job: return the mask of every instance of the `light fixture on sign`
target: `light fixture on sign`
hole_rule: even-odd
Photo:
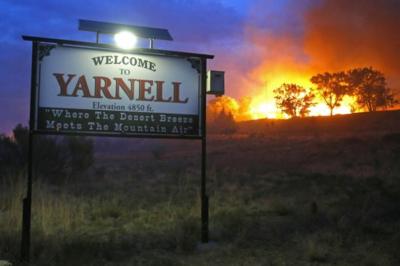
[[[132,33],[128,31],[123,31],[116,33],[114,36],[114,40],[116,44],[119,48],[126,49],[131,49],[135,47],[137,41],[137,37]]]
[[[136,38],[143,38],[149,40],[149,48],[154,48],[154,41],[157,40],[171,41],[173,40],[168,30],[167,29],[147,27],[114,23],[85,20],[79,19],[79,30],[94,32],[96,33],[96,43],[100,43],[100,34],[112,34],[119,48],[127,49],[131,49],[134,47],[134,43],[136,43]]]

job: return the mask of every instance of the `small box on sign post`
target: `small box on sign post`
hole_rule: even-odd
[[[207,94],[213,94],[217,96],[225,95],[224,94],[224,71],[215,71],[211,70],[207,72]]]

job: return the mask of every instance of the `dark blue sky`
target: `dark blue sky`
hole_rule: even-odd
[[[214,54],[216,58],[208,63],[211,69],[226,70],[226,94],[237,98],[246,95],[255,95],[254,90],[265,88],[261,78],[254,79],[254,73],[267,73],[277,62],[281,64],[290,63],[294,71],[308,69],[319,71],[329,71],[358,66],[373,66],[385,72],[388,76],[392,88],[400,90],[400,0],[366,0],[360,1],[338,0],[116,0],[110,1],[88,0],[0,0],[0,76],[1,80],[0,115],[0,132],[9,133],[17,123],[28,124],[30,76],[31,43],[22,41],[21,35],[28,35],[87,41],[95,41],[94,33],[78,32],[78,19],[85,19],[166,28],[174,38],[174,42],[156,42],[156,48]],[[252,82],[258,84],[252,88]]]

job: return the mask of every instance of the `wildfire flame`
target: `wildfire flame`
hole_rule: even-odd
[[[232,73],[228,80],[231,84],[229,88],[239,100],[233,100],[224,107],[225,112],[230,112],[236,121],[267,118],[276,119],[290,118],[277,108],[273,94],[273,90],[279,87],[284,83],[292,83],[297,84],[307,89],[314,87],[309,78],[319,73],[343,71],[358,67],[369,66],[382,71],[387,75],[390,86],[399,94],[400,88],[400,63],[397,44],[400,18],[398,14],[398,6],[392,1],[381,1],[378,6],[374,0],[365,0],[362,6],[353,1],[343,0],[321,0],[318,5],[304,5],[304,1],[287,1],[288,8],[279,20],[275,21],[272,27],[268,27],[274,14],[264,14],[262,10],[268,11],[266,1],[255,1],[254,7],[250,10],[249,21],[245,26],[244,35],[248,45],[244,46],[234,57],[227,57],[227,74]],[[333,108],[333,115],[340,114],[348,114],[361,111],[357,106],[354,97],[345,96],[338,107]],[[330,110],[324,100],[317,97],[315,100],[316,104],[310,108],[309,116],[330,116]],[[248,98],[243,104],[241,97]],[[303,25],[303,27],[293,27],[293,25]],[[393,42],[382,42],[389,39]],[[370,16],[373,11],[374,16]]]
[[[249,112],[251,116],[251,119],[262,119],[266,118],[275,119],[287,119],[291,117],[284,113],[276,106],[276,104],[272,91],[284,83],[295,83],[309,89],[313,87],[312,83],[310,81],[310,76],[291,72],[282,71],[281,74],[276,75],[267,81],[267,85],[264,92],[252,98],[249,108]],[[342,114],[349,114],[360,110],[356,110],[355,98],[350,96],[345,96],[342,101],[341,105],[333,109],[333,115]],[[321,97],[316,97],[315,101],[315,105],[310,107],[310,112],[308,116],[330,116],[330,110]]]
[[[211,105],[211,112],[216,113],[223,112],[232,114],[233,118],[237,121],[264,119],[288,119],[290,116],[282,112],[276,105],[274,97],[273,90],[284,83],[294,83],[300,85],[305,88],[310,89],[314,86],[310,81],[310,76],[306,74],[302,74],[281,69],[279,74],[269,75],[265,76],[264,79],[265,86],[258,90],[255,90],[261,92],[257,95],[246,99],[236,100],[230,97],[226,96],[221,97]],[[350,114],[361,110],[356,109],[355,98],[345,95],[340,106],[334,108],[333,115],[342,114]],[[330,110],[322,98],[316,96],[315,101],[315,105],[311,106],[309,116],[330,116]]]
[[[276,106],[273,90],[285,83],[290,83],[299,85],[309,90],[315,86],[310,80],[312,76],[322,71],[322,70],[295,60],[296,56],[289,54],[282,56],[279,50],[283,47],[293,45],[291,40],[284,39],[279,42],[274,43],[269,45],[272,51],[273,55],[268,55],[268,59],[249,73],[249,81],[245,86],[249,88],[253,88],[253,96],[249,105],[248,112],[249,116],[236,115],[237,120],[242,120],[246,118],[255,119],[262,119],[266,118],[275,119],[287,119],[291,117],[284,113]],[[322,98],[317,96],[315,99],[315,105],[311,107],[308,116],[326,116],[330,115],[330,110]],[[349,114],[356,111],[355,106],[355,98],[349,96],[345,96],[340,106],[333,109],[333,114]],[[255,41],[265,42],[265,40],[257,40]]]
[[[277,107],[273,99],[272,100],[262,96],[257,96],[250,106],[251,119],[255,120],[267,118],[272,119],[287,119],[291,117],[286,114],[281,112]],[[342,104],[333,110],[333,115],[344,114],[348,114],[360,111],[355,108],[355,99],[350,96],[345,96],[343,99]],[[324,103],[322,99],[318,99],[317,103],[313,106],[310,107],[310,112],[307,116],[330,116],[330,110],[328,106]]]

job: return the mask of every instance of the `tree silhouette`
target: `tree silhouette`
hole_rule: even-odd
[[[390,89],[387,86],[386,80],[383,74],[379,71],[375,70],[371,67],[367,68],[366,67],[362,68],[358,68],[350,70],[347,72],[349,86],[351,89],[353,95],[356,96],[358,106],[362,108],[366,108],[370,112],[375,111],[379,108],[388,109],[386,108],[391,107],[397,102],[394,98],[394,96]]]
[[[279,87],[274,90],[276,104],[279,109],[283,112],[287,114],[292,117],[300,117],[298,116],[304,117],[310,112],[309,108],[314,105],[313,101],[315,96],[312,92],[308,92],[305,88],[299,85],[295,84],[288,84],[284,83]]]
[[[345,72],[341,72],[331,73],[326,72],[323,74],[317,74],[311,78],[311,82],[317,86],[316,90],[319,95],[324,101],[330,109],[330,114],[332,117],[334,108],[340,106],[344,96],[348,93],[348,88],[347,77]]]

